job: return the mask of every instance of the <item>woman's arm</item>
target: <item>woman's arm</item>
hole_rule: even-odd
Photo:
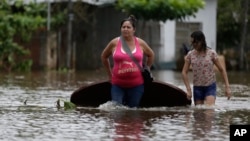
[[[186,55],[184,58],[185,62],[182,70],[182,77],[187,90],[187,98],[190,99],[192,98],[192,93],[189,80],[188,76],[188,72],[190,67],[190,63],[187,59],[186,61]]]
[[[111,80],[112,76],[112,73],[110,64],[109,57],[112,55],[113,51],[115,48],[117,42],[117,38],[116,38],[112,40],[108,43],[108,44],[103,51],[101,55],[101,59],[102,63],[103,64],[108,75],[110,80]]]
[[[220,63],[218,58],[214,60],[214,63],[220,72],[224,80],[225,86],[225,95],[227,96],[228,100],[231,98],[231,91],[229,85],[228,76],[227,78],[227,73],[224,67],[222,67],[221,63]]]
[[[141,47],[143,51],[143,52],[147,57],[146,65],[150,68],[153,64],[154,58],[155,55],[153,51],[148,45],[145,41],[139,38],[138,39],[140,40],[138,40]]]

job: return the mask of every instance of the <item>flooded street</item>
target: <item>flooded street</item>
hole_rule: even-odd
[[[109,102],[103,104],[96,108],[79,108],[75,110],[67,110],[56,108],[56,102],[58,99],[66,101],[70,101],[70,95],[81,86],[90,84],[107,78],[104,71],[85,71],[81,72],[70,73],[54,72],[37,72],[21,74],[14,73],[6,74],[0,73],[0,141],[53,141],[58,140],[85,141],[120,141],[124,140],[141,141],[205,141],[229,141],[229,125],[234,124],[250,124],[250,74],[246,72],[228,72],[228,75],[232,92],[232,99],[228,101],[224,95],[224,84],[220,75],[217,76],[218,92],[215,107],[194,107],[194,104],[190,107],[165,107],[149,108],[129,109],[125,107],[115,107]],[[181,73],[168,70],[158,71],[153,72],[156,79],[173,84],[184,90],[186,90],[181,78]]]

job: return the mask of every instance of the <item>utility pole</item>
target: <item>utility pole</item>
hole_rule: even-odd
[[[244,68],[244,55],[245,57],[244,48],[246,40],[247,32],[248,17],[249,3],[248,1],[250,0],[244,0],[243,3],[243,20],[242,18],[243,25],[241,35],[240,50],[240,70],[243,70]]]
[[[67,37],[68,35],[67,42],[68,46],[67,47],[67,55],[66,60],[67,58],[66,63],[66,65],[67,69],[71,69],[71,56],[72,52],[71,54],[72,50],[72,23],[74,16],[72,10],[72,8],[73,4],[71,0],[68,0],[68,32]]]
[[[50,0],[47,0],[47,31],[50,31],[50,27],[51,15],[51,7]]]

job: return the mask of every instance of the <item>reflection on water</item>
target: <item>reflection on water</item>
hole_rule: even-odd
[[[143,134],[143,130],[144,126],[143,123],[144,121],[142,116],[140,112],[134,111],[112,111],[114,112],[110,112],[110,114],[109,118],[112,119],[111,125],[115,126],[114,127],[114,134],[112,138],[116,141],[129,140],[134,140],[138,141],[142,140],[142,139],[141,135]]]
[[[193,129],[194,127],[193,133],[195,136],[194,135],[194,140],[201,139],[208,139],[212,136],[208,135],[212,132],[212,122],[214,122],[215,118],[215,113],[214,109],[204,109],[200,110],[194,110],[193,116],[194,120]]]
[[[58,99],[69,100],[72,92],[81,86],[105,79],[107,78],[104,71],[83,71],[85,72],[68,73],[46,72],[37,72],[25,74],[0,74],[0,140],[6,141],[15,140],[19,141],[26,140],[44,141],[59,140],[95,140],[118,141],[128,140],[139,141],[146,141],[186,140],[190,141],[209,140],[214,141],[229,140],[229,124],[250,124],[250,104],[249,100],[250,90],[250,74],[246,73],[228,72],[231,87],[233,96],[229,102],[224,95],[224,84],[219,75],[217,76],[218,84],[218,95],[215,107],[193,107],[166,107],[131,109],[124,107],[117,107],[108,102],[103,104],[96,108],[79,108],[75,110],[65,111],[62,109],[57,109],[55,103]],[[155,71],[154,74],[156,79],[173,84],[185,90],[184,85],[182,81],[180,72],[168,71]]]

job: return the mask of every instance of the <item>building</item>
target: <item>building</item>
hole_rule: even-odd
[[[36,68],[45,68],[52,69],[70,66],[78,70],[85,69],[93,69],[101,67],[100,54],[103,49],[109,40],[116,36],[119,36],[119,23],[126,15],[115,9],[112,4],[116,0],[80,0],[84,3],[88,4],[90,8],[94,11],[89,23],[82,21],[74,22],[72,26],[72,42],[69,38],[70,27],[66,25],[60,32],[50,34],[42,38],[46,41],[39,41],[42,43],[38,49],[33,48],[32,53]],[[206,5],[205,5],[204,9],[200,9],[195,15],[195,17],[188,17],[182,21],[173,21],[159,22],[147,21],[144,29],[137,29],[137,33],[143,31],[144,33],[143,39],[152,47],[156,55],[154,65],[156,69],[180,69],[183,64],[183,45],[189,45],[189,38],[191,33],[195,30],[201,30],[205,33],[208,46],[216,50],[216,24],[217,0],[205,0]],[[26,2],[46,2],[48,5],[62,2],[66,3],[80,1],[78,0],[23,0]],[[68,59],[69,45],[71,49],[70,65]],[[49,26],[49,19],[50,9],[48,8],[48,28]],[[73,20],[77,20],[77,15],[75,15]]]
[[[212,48],[216,50],[216,24],[217,4],[217,0],[205,0],[206,4],[204,8],[205,9],[200,9],[195,15],[195,17],[188,17],[183,21],[168,21],[164,23],[161,23],[161,42],[162,46],[159,50],[159,65],[161,69],[180,69],[180,65],[181,67],[183,63],[183,44],[188,45],[190,45],[190,41],[189,41],[191,33],[196,30],[200,30],[203,31],[206,37],[207,45]]]

